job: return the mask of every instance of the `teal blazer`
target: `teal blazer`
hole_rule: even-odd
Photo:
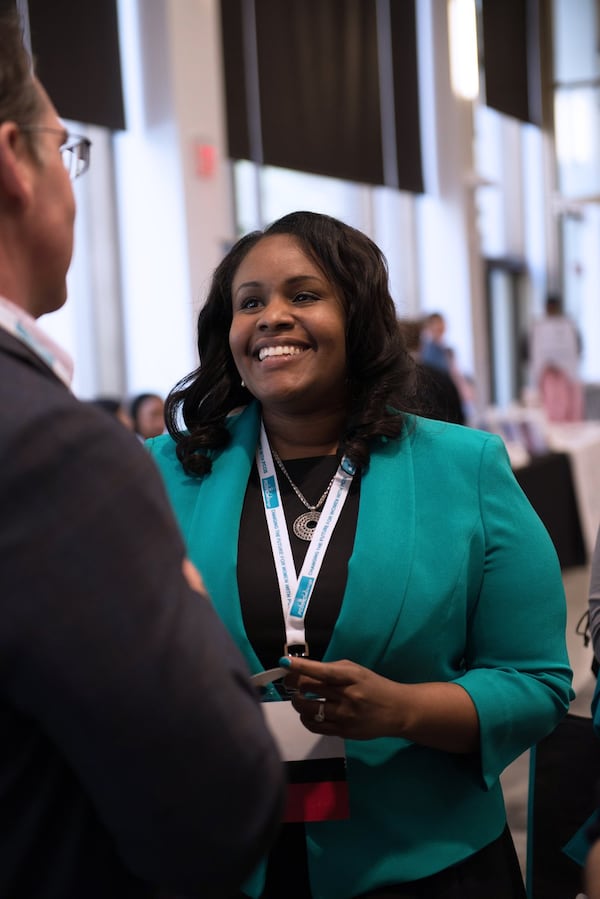
[[[506,822],[499,776],[509,763],[551,730],[566,712],[573,694],[565,640],[566,606],[559,563],[547,532],[515,480],[501,439],[473,429],[408,416],[402,439],[376,442],[361,484],[357,529],[342,608],[323,660],[351,659],[386,677],[403,682],[452,681],[470,694],[479,715],[482,748],[474,756],[435,751],[402,738],[346,741],[351,819],[306,826],[310,878],[315,899],[344,899],[385,884],[425,877],[467,857],[499,836]],[[236,575],[236,557],[241,510],[258,438],[261,408],[255,402],[230,418],[231,444],[213,458],[213,471],[202,479],[187,477],[176,457],[174,443],[167,434],[148,442],[150,450],[161,471],[191,557],[200,570],[219,614],[244,654],[252,672],[263,670],[244,632]],[[261,884],[254,883],[249,895],[258,896]]]

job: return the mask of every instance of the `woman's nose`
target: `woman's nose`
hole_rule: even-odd
[[[288,302],[283,297],[272,297],[265,305],[260,316],[258,324],[259,328],[265,330],[270,328],[279,329],[288,328],[293,326],[293,316]]]

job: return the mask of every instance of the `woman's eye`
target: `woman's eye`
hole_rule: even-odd
[[[258,298],[254,297],[247,297],[242,300],[240,304],[240,309],[253,309],[257,307],[260,302]]]
[[[306,292],[300,292],[294,296],[294,302],[302,302],[313,301],[317,299],[316,295]]]

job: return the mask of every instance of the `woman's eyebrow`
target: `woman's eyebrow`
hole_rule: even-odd
[[[310,274],[304,275],[297,275],[286,279],[285,284],[292,286],[295,284],[310,281],[321,282],[319,281],[323,280],[316,275]]]
[[[318,276],[313,274],[301,274],[297,275],[291,276],[283,282],[286,286],[292,287],[297,284],[305,283],[309,281],[320,283],[322,279]],[[244,282],[237,287],[234,292],[234,296],[238,294],[241,290],[249,288],[254,289],[261,288],[263,283],[256,280]]]
[[[244,282],[237,287],[234,292],[234,295],[237,295],[242,289],[249,288],[257,288],[261,286],[260,282],[256,281],[248,281]]]

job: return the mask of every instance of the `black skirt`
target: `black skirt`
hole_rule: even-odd
[[[430,876],[414,881],[384,886],[365,893],[357,894],[347,899],[485,899],[527,899],[518,859],[508,825],[499,838],[463,861]],[[298,858],[299,838],[304,825],[287,824],[283,826],[270,858],[265,888],[259,899],[312,899],[305,860]],[[245,894],[239,893],[232,899],[246,899]]]

